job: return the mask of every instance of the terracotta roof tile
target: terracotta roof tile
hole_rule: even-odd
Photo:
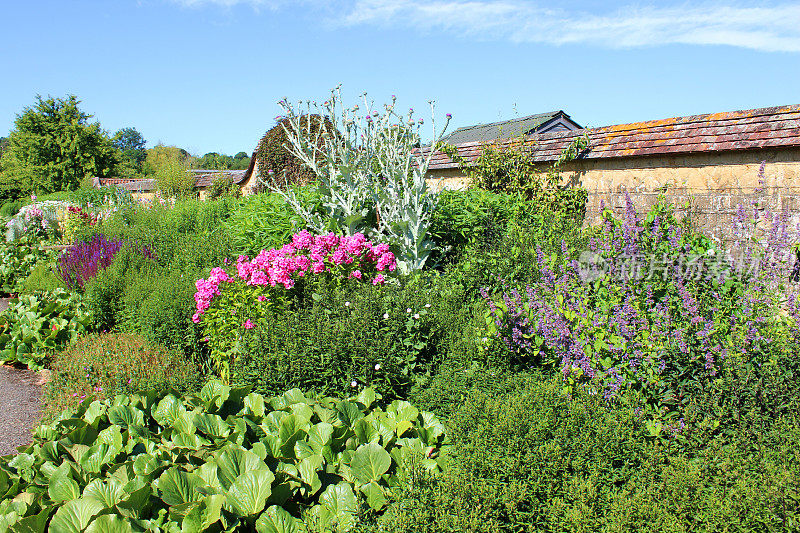
[[[564,132],[536,134],[526,137],[525,144],[531,151],[531,156],[536,162],[551,162],[556,160],[565,148],[577,137],[586,134],[589,140],[589,149],[580,155],[581,159],[615,158],[645,156],[672,153],[690,153],[800,146],[800,105],[785,106],[681,117]],[[460,155],[470,162],[480,155],[482,143],[472,142],[457,145]],[[459,168],[445,153],[437,152],[432,158],[429,170]],[[499,146],[509,145],[510,141],[495,143]]]

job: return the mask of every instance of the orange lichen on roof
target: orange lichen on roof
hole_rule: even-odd
[[[586,135],[589,141],[589,148],[578,157],[583,159],[633,157],[662,154],[708,152],[757,149],[775,147],[800,147],[800,105],[786,106],[670,118],[574,131],[536,134],[526,137],[523,142],[535,161],[546,162],[554,161],[577,137]],[[458,153],[467,161],[474,161],[483,149],[479,143],[472,142],[457,145]],[[445,153],[437,152],[432,157],[430,170],[458,167]],[[510,146],[520,141],[516,139],[495,143],[496,147]]]

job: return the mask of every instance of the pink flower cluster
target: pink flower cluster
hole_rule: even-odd
[[[304,230],[293,236],[292,242],[281,247],[261,251],[252,261],[246,256],[240,256],[236,262],[237,277],[250,286],[276,287],[280,285],[287,289],[292,289],[298,279],[311,275],[343,269],[349,270],[348,278],[370,281],[364,272],[374,270],[378,272],[370,279],[373,285],[385,283],[383,272],[396,270],[396,260],[387,243],[373,245],[361,232],[346,238],[331,233],[324,235],[314,235]],[[221,268],[214,268],[208,279],[197,280],[195,298],[197,311],[192,318],[195,323],[199,322],[201,315],[209,308],[213,297],[220,294],[219,285],[223,282],[231,283],[236,279],[231,277]]]

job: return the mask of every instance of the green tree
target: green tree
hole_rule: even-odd
[[[139,131],[132,127],[127,127],[116,132],[112,139],[113,144],[120,152],[122,164],[129,166],[135,172],[141,172],[143,164],[146,158],[147,152],[145,148],[147,142]]]
[[[85,180],[94,177],[109,177],[115,175],[119,166],[119,156],[110,139],[98,122],[88,122],[92,116],[81,111],[78,106],[80,102],[75,95],[69,95],[64,99],[49,97],[45,99],[37,95],[35,105],[26,108],[17,117],[8,138],[8,146],[3,152],[0,164],[0,195],[11,197],[19,196],[36,191],[47,192],[76,189]]]
[[[146,173],[151,174],[156,181],[157,189],[163,198],[182,198],[191,195],[194,189],[195,181],[189,169],[188,161],[190,156],[186,151],[174,146],[165,146],[160,144],[147,151],[145,166]]]

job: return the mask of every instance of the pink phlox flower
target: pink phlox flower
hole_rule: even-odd
[[[264,295],[259,295],[257,299],[261,302],[265,301],[268,298]]]
[[[248,330],[253,328],[254,326],[254,325],[248,317],[243,324],[243,327]]]
[[[378,273],[372,281],[373,286],[374,285],[383,284],[385,280],[383,274]]]
[[[269,278],[264,272],[259,270],[255,270],[252,274],[250,278],[247,282],[247,285],[253,286],[254,285],[265,286],[270,285],[274,285]]]
[[[336,265],[340,265],[344,262],[346,258],[344,250],[340,248],[335,251],[330,257],[331,261]]]
[[[292,243],[296,249],[307,249],[312,246],[313,241],[313,237],[311,233],[306,230],[302,230],[293,236]]]
[[[349,277],[352,278],[359,279],[359,281],[362,277],[362,274],[360,270],[354,270],[354,271],[350,273]]]

